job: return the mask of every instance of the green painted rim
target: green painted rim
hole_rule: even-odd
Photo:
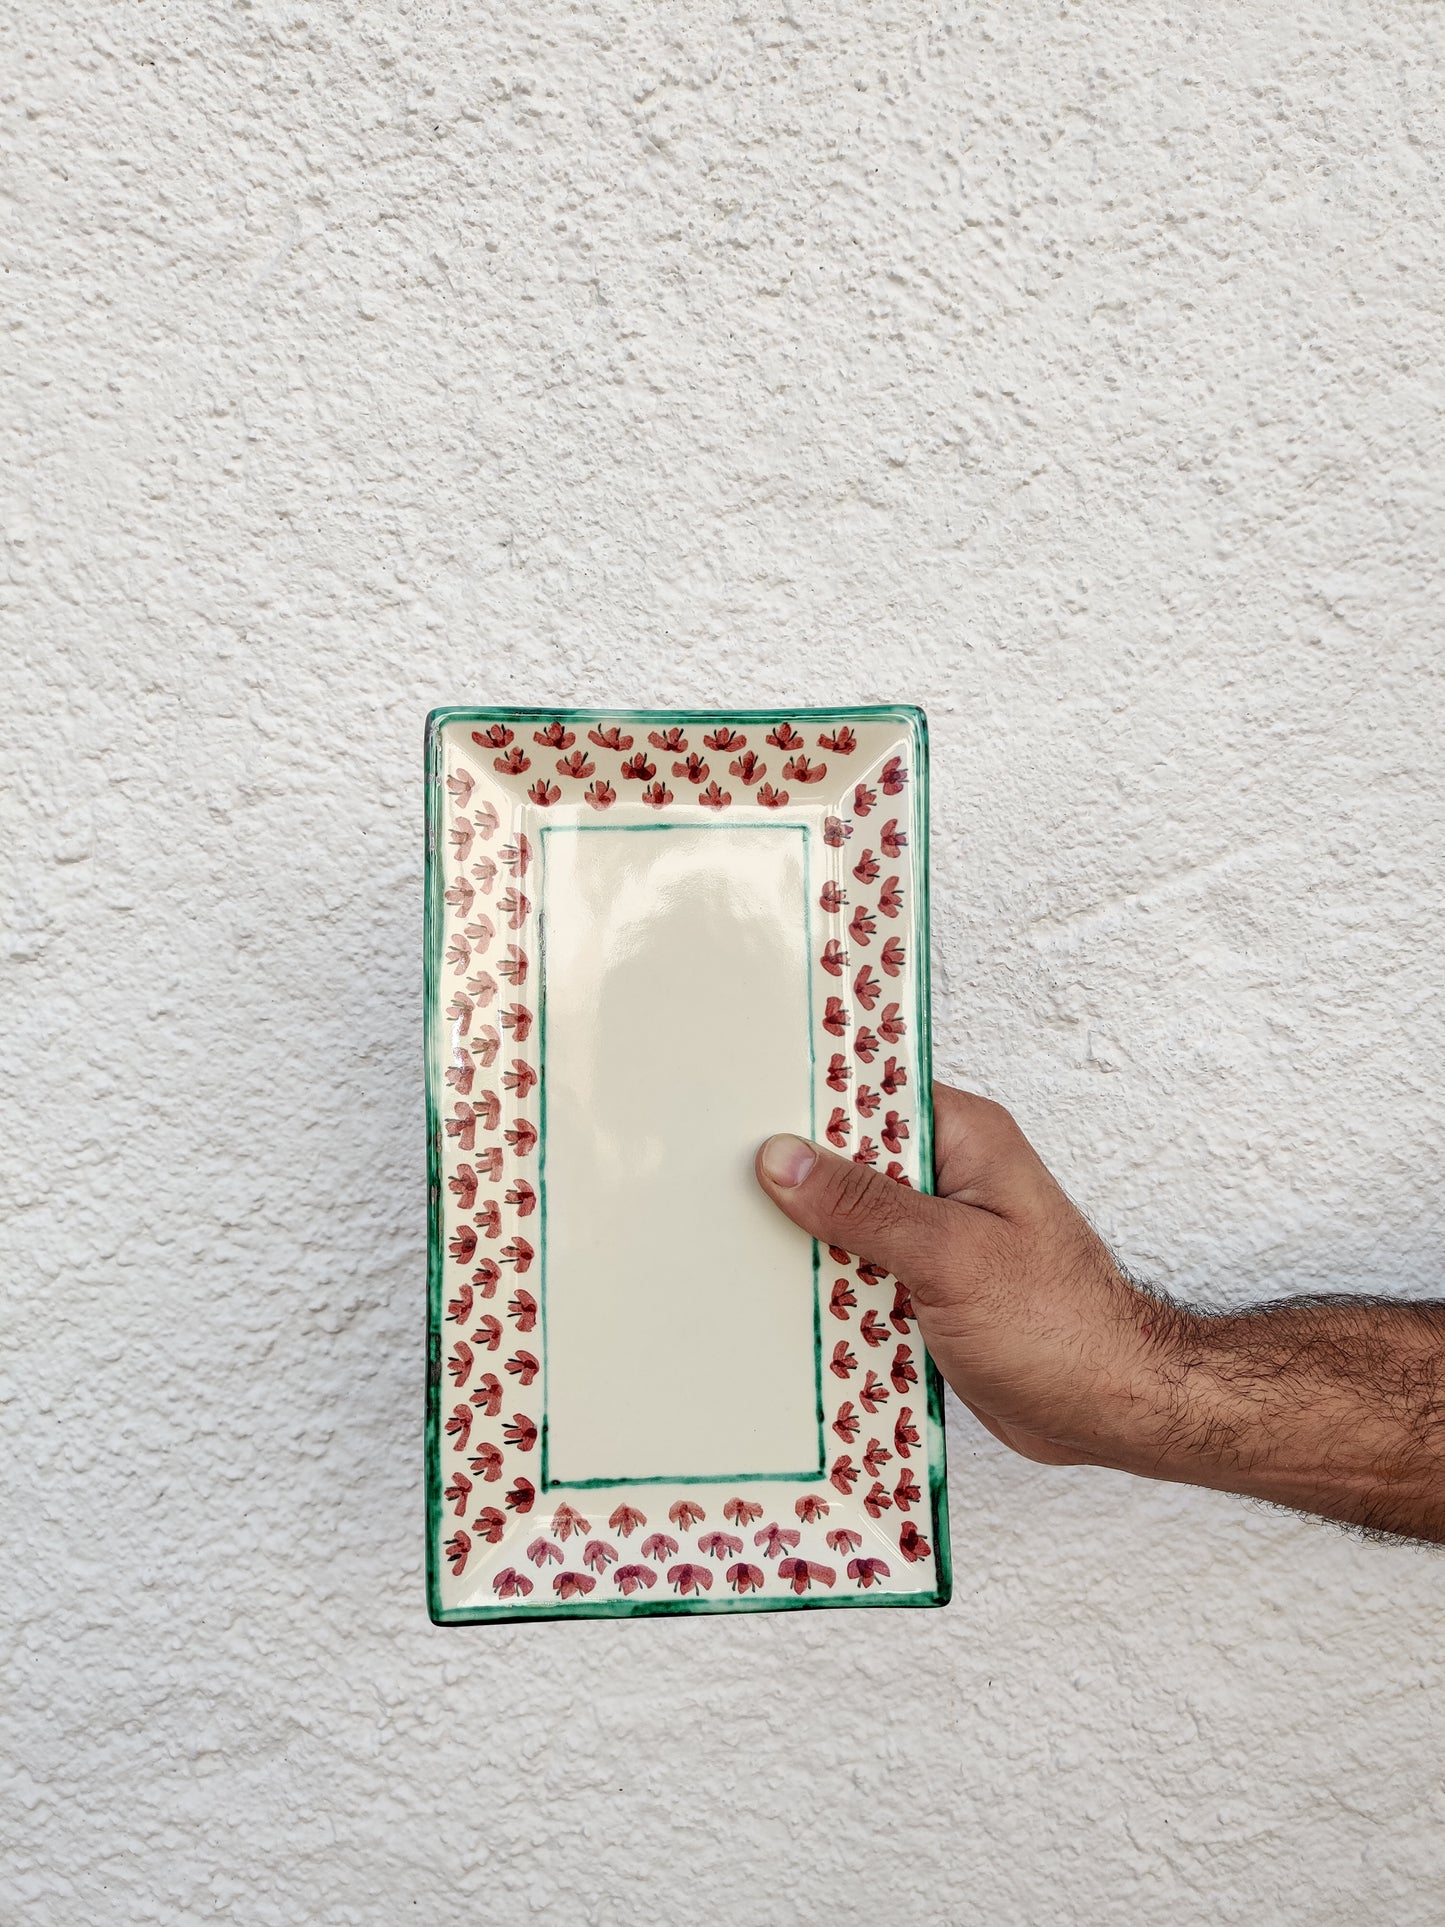
[[[919,966],[916,1011],[919,1075],[920,1190],[933,1190],[929,753],[926,714],[914,705],[709,710],[456,705],[431,710],[425,729],[424,1037],[428,1196],[425,1464],[427,1535],[426,1583],[429,1617],[438,1625],[890,1607],[903,1609],[947,1605],[953,1594],[942,1377],[919,1337],[925,1363],[930,1519],[937,1585],[929,1592],[862,1592],[764,1599],[730,1594],[716,1598],[607,1599],[513,1607],[500,1604],[444,1609],[440,1599],[442,1506],[440,1472],[443,1248],[440,1103],[443,1078],[431,1019],[441,963],[443,876],[440,854],[444,774],[441,761],[441,731],[446,724],[495,720],[580,722],[611,720],[663,725],[835,719],[895,719],[907,725],[913,745],[911,824],[916,875]],[[735,1479],[657,1482],[731,1485]],[[545,1133],[539,1116],[540,1162],[545,1159]],[[749,1482],[792,1475],[753,1475]],[[815,1320],[820,1321],[815,1277]]]

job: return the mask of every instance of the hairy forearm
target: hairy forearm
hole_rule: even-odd
[[[1156,1386],[1127,1469],[1253,1496],[1374,1531],[1445,1544],[1445,1306],[1345,1300],[1288,1303],[1230,1315],[1209,1315],[1171,1309],[1159,1319],[1152,1348]]]

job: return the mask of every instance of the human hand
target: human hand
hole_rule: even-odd
[[[1088,1463],[1241,1493],[1383,1533],[1445,1543],[1445,1306],[1347,1298],[1287,1302],[1209,1315],[1171,1302],[1130,1280],[1050,1174],[1007,1111],[981,1097],[934,1086],[936,1195],[925,1195],[795,1136],[770,1137],[757,1154],[758,1181],[783,1212],[810,1234],[883,1267],[908,1288],[929,1353],[959,1397],[995,1436],[1028,1458],[1047,1464]]]
[[[1165,1388],[1157,1368],[1179,1314],[1126,1280],[1103,1243],[1063,1193],[1006,1109],[985,1099],[938,1084],[933,1088],[937,1195],[925,1195],[797,1137],[771,1137],[757,1155],[758,1180],[786,1215],[814,1236],[884,1267],[908,1287],[928,1351],[956,1394],[994,1435],[1029,1459],[1054,1464],[1085,1462],[1124,1465],[1148,1450]]]

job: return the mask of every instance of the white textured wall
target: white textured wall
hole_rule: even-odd
[[[1442,685],[1445,16],[1428,3],[798,5],[3,0],[5,144],[5,824],[4,1685],[0,1695],[0,1918],[45,1927],[133,1921],[921,1923],[1438,1924],[1445,1909],[1441,1561],[1207,1496],[1020,1464],[951,1414],[957,1600],[949,1611],[434,1631],[423,1616],[420,1450],[424,1203],[419,998],[422,713],[438,700],[741,703],[921,700],[935,730],[937,1012],[942,1072],[1006,1098],[1130,1262],[1184,1292],[1237,1300],[1309,1289],[1441,1291]]]

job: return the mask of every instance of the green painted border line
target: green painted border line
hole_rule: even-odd
[[[643,823],[545,823],[538,830],[539,1030],[539,1287],[543,1390],[539,1491],[622,1489],[636,1485],[672,1485],[696,1488],[751,1483],[797,1483],[824,1477],[826,1466],[821,1348],[820,1261],[818,1240],[810,1240],[813,1301],[815,1423],[818,1441],[817,1466],[805,1470],[695,1475],[612,1475],[563,1480],[551,1477],[548,1468],[548,1407],[550,1376],[547,1345],[547,1205],[545,1181],[546,1121],[546,918],[547,838],[553,835],[690,833],[696,831],[788,831],[801,835],[804,878],[803,957],[808,1010],[809,1110],[810,1136],[817,1136],[817,1071],[811,916],[811,823],[770,820],[742,825],[736,821]]]

